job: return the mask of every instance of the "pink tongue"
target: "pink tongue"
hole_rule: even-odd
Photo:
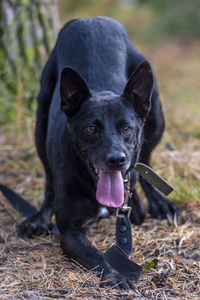
[[[124,200],[124,188],[122,176],[120,171],[111,172],[107,172],[100,170],[99,174],[99,178],[97,186],[96,197],[98,202],[102,205],[110,207],[119,207],[123,204]]]

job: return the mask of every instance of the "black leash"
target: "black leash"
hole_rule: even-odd
[[[128,176],[128,179],[123,182],[128,186],[124,193],[124,203],[121,207],[117,209],[116,218],[116,245],[111,246],[104,254],[106,261],[115,269],[129,280],[138,281],[141,275],[143,267],[137,264],[129,259],[132,253],[132,243],[131,224],[130,219],[131,207],[128,206],[128,201],[131,196],[130,187],[130,176]]]

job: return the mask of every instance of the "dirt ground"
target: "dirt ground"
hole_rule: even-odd
[[[200,76],[199,53],[199,45],[184,45],[178,46],[168,45],[164,48],[147,49],[147,55],[152,62],[158,74],[167,122],[165,135],[153,158],[153,168],[175,186],[176,190],[170,197],[177,201],[182,210],[182,219],[178,225],[175,219],[173,224],[169,225],[167,221],[159,221],[148,217],[142,226],[133,226],[133,250],[132,259],[145,267],[140,280],[136,285],[141,295],[131,294],[120,294],[116,291],[111,289],[99,289],[98,284],[98,279],[90,272],[63,257],[60,249],[58,236],[42,236],[30,240],[17,238],[15,233],[17,224],[22,220],[8,204],[2,195],[0,195],[0,299],[165,299],[200,299],[200,192],[199,188],[200,172],[200,153],[199,106],[196,102]],[[31,202],[38,206],[43,197],[43,187],[44,183],[43,172],[32,141],[34,120],[24,120],[27,129],[20,133],[14,129],[2,128],[0,140],[1,151],[0,156],[0,181],[8,185]],[[92,227],[90,238],[93,244],[99,249],[104,251],[114,243],[115,217],[104,219]],[[193,53],[189,60],[187,54],[188,52]]]

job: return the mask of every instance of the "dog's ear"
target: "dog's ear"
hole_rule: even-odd
[[[69,118],[73,117],[76,114],[80,108],[81,104],[91,96],[89,89],[88,89],[87,85],[83,79],[75,70],[70,67],[64,67],[61,74],[60,85],[60,94],[61,102],[60,107],[61,109],[67,116]]]
[[[150,110],[151,106],[151,97],[153,86],[153,75],[152,70],[150,64],[146,61],[139,65],[139,66],[131,75],[129,78],[124,90],[122,97],[126,99],[132,103],[137,114],[143,119],[144,121],[147,116]]]

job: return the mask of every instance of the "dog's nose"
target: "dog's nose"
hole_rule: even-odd
[[[126,160],[125,154],[121,152],[122,153],[111,153],[107,154],[107,166],[112,169],[114,168],[118,168],[123,166]]]

